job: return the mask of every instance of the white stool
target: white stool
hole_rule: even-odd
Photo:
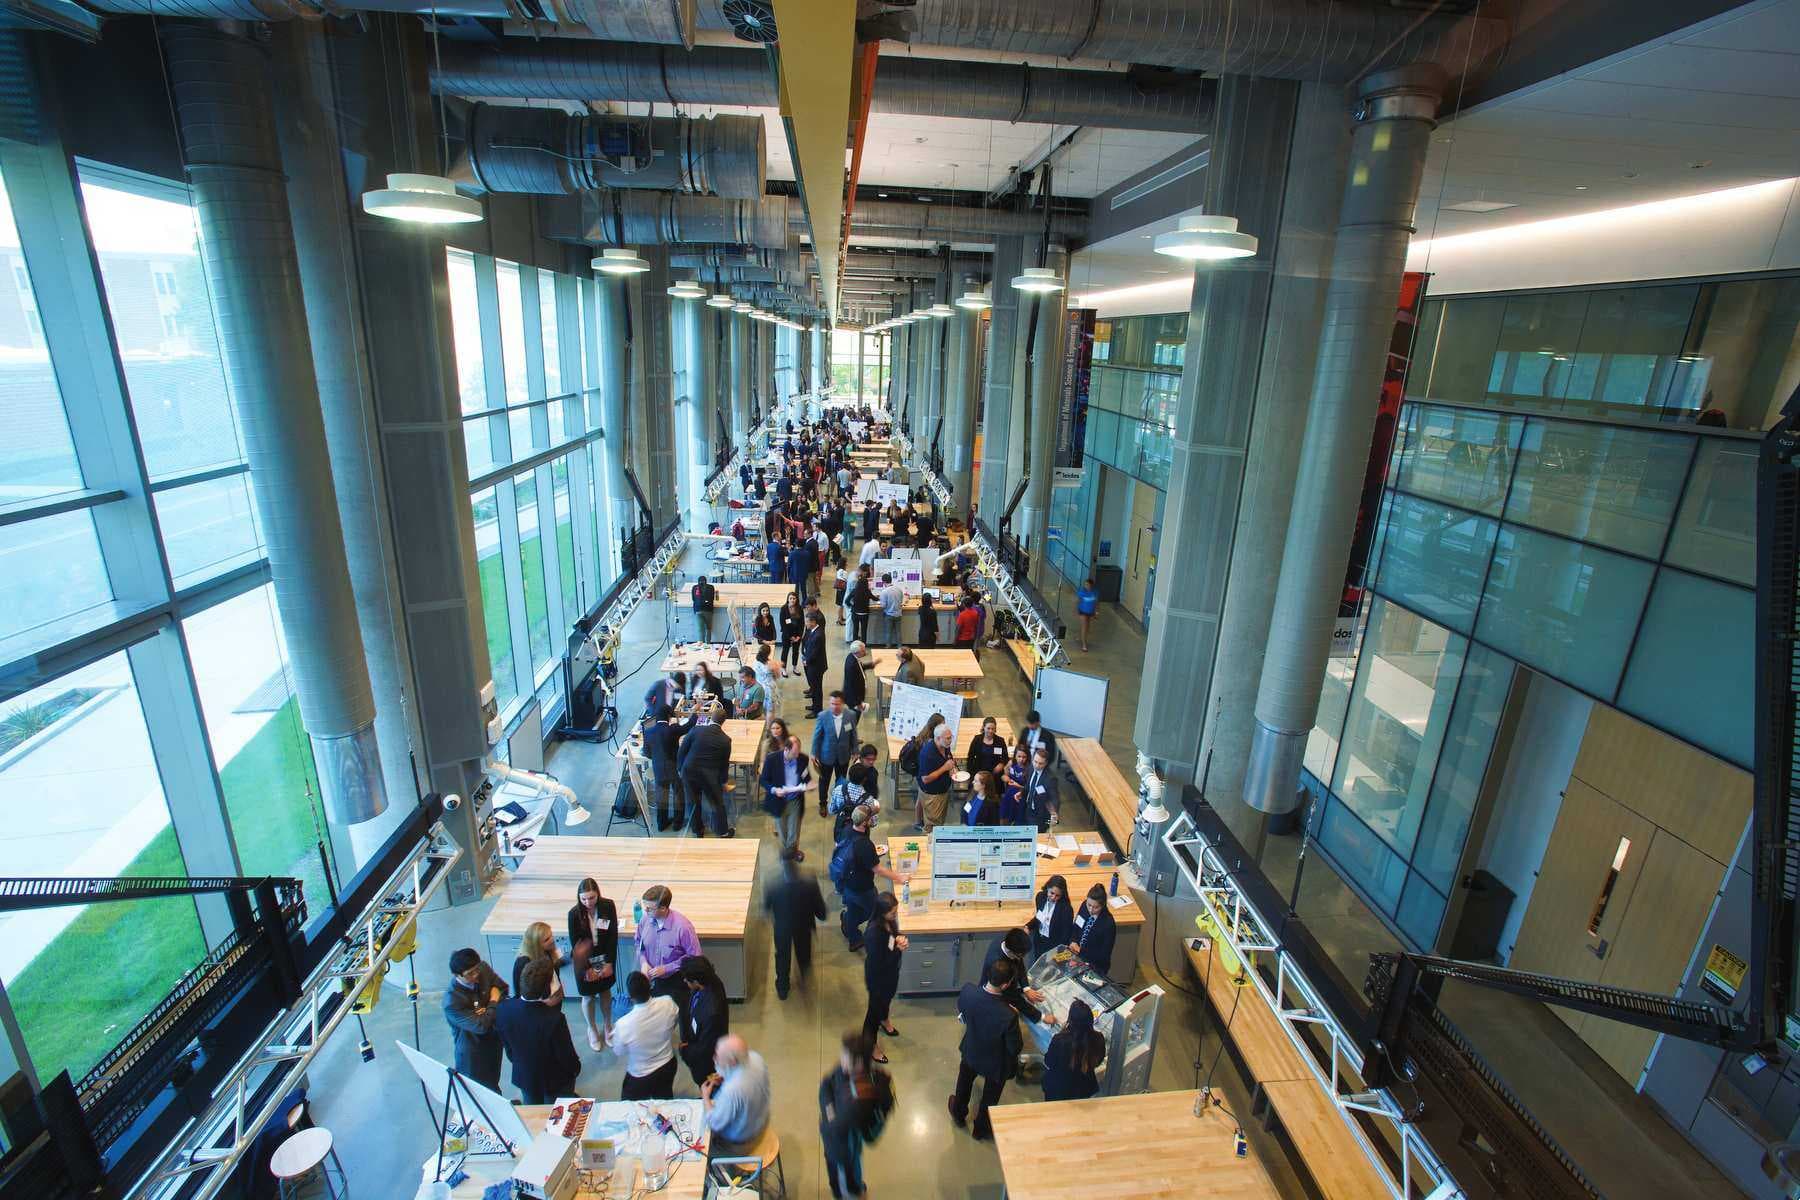
[[[303,1186],[316,1172],[330,1200],[349,1200],[347,1178],[334,1148],[332,1134],[324,1128],[314,1127],[294,1134],[277,1147],[270,1160],[270,1171],[278,1179],[278,1195],[284,1200],[301,1195]]]

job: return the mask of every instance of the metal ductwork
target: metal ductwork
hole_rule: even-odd
[[[281,622],[290,651],[302,721],[313,743],[323,797],[333,822],[354,825],[381,814],[387,803],[374,728],[375,708],[343,538],[316,378],[286,183],[269,98],[270,64],[258,46],[209,24],[171,23],[163,33],[164,50],[229,383],[240,423]]]
[[[760,198],[765,186],[766,136],[763,120],[754,116],[635,118],[574,114],[548,109],[476,104],[465,116],[465,157],[453,173],[492,192],[539,194],[573,193],[608,188],[708,194],[737,199]]]
[[[1196,75],[1161,78],[1155,73],[1035,68],[1022,65],[894,56],[879,60],[871,105],[874,112],[1200,134],[1211,120],[1211,86]],[[654,101],[675,104],[721,104],[771,107],[779,104],[778,84],[764,52],[711,46],[693,49],[565,39],[510,40],[494,46],[447,45],[432,86],[443,93],[470,97],[574,101]]]
[[[1447,77],[1435,67],[1421,66],[1377,74],[1364,81],[1329,274],[1322,327],[1294,494],[1255,707],[1255,724],[1244,784],[1245,805],[1265,813],[1287,813],[1297,807],[1301,763],[1307,737],[1315,721],[1378,411],[1376,402],[1393,335],[1396,310],[1424,166]]]
[[[754,247],[764,250],[788,250],[807,228],[804,207],[797,199],[779,196],[747,200],[646,191],[583,192],[566,200],[543,201],[538,206],[539,225],[547,237],[602,246],[633,246],[684,243]],[[1045,222],[1041,213],[897,202],[859,203],[852,217],[852,230],[931,242],[992,240],[1002,236],[1040,236]],[[1051,234],[1061,240],[1078,240],[1085,234],[1087,218],[1079,214],[1061,213],[1052,215]]]

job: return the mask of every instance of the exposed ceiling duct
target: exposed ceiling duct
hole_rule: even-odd
[[[693,243],[785,250],[793,247],[807,226],[803,205],[795,198],[775,196],[749,200],[643,191],[583,192],[564,200],[546,200],[539,204],[539,221],[547,236],[599,246]],[[881,201],[858,204],[852,218],[852,231],[933,243],[968,243],[1005,236],[1038,236],[1045,224],[1041,213]],[[1051,220],[1051,235],[1061,240],[1078,240],[1086,233],[1086,216],[1058,212]]]
[[[557,194],[608,188],[700,193],[738,199],[760,198],[765,186],[766,131],[762,120],[749,116],[638,118],[606,117],[547,109],[476,104],[464,116],[465,155],[452,174],[494,192]]]
[[[512,40],[489,46],[446,45],[432,86],[447,94],[481,98],[777,106],[778,85],[763,52],[703,46],[693,50],[568,39]],[[1211,121],[1211,86],[1194,75],[1164,79],[1150,71],[1130,74],[1104,71],[1031,68],[1022,65],[894,56],[879,61],[871,107],[876,112],[1199,134]]]

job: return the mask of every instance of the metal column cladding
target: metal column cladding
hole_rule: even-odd
[[[386,806],[373,727],[375,710],[345,553],[313,362],[285,179],[269,99],[270,64],[261,49],[237,35],[207,26],[169,25],[162,35],[228,378],[237,410],[304,724],[313,741],[325,801],[332,820],[351,825],[379,815]]]
[[[1244,787],[1245,804],[1260,811],[1280,814],[1296,808],[1301,756],[1316,712],[1356,522],[1358,496],[1366,467],[1425,159],[1446,79],[1435,67],[1413,67],[1372,75],[1364,81],[1328,284],[1320,353],[1314,376],[1295,495],[1256,706],[1256,722]]]

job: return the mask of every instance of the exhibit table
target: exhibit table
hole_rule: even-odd
[[[1008,1200],[1089,1200],[1096,1195],[1127,1196],[1137,1200],[1278,1200],[1280,1193],[1254,1152],[1239,1157],[1236,1151],[1237,1122],[1216,1106],[1195,1117],[1195,1090],[1146,1093],[1077,1101],[1002,1104],[989,1111]]]
[[[911,995],[955,992],[965,983],[978,983],[983,960],[995,936],[1028,923],[1035,915],[1030,901],[951,903],[925,900],[923,911],[914,911],[903,905],[898,918],[911,943],[902,963],[899,993]],[[1065,851],[1057,859],[1035,858],[1035,892],[1052,875],[1062,874],[1069,887],[1071,905],[1079,904],[1094,883],[1108,888],[1113,872],[1121,872],[1119,896],[1126,902],[1111,909],[1117,928],[1111,974],[1129,979],[1137,963],[1139,936],[1146,916],[1128,886],[1131,877],[1127,864],[1102,865],[1098,860],[1076,867],[1073,855]],[[912,898],[919,902],[930,890],[931,856],[929,835],[888,834],[886,866],[901,871],[911,843],[919,843],[919,862],[913,873]],[[1037,839],[1040,844],[1054,845],[1058,836],[1073,837],[1077,844],[1099,842],[1099,835],[1090,831],[1064,831],[1059,827]]]
[[[920,648],[913,651],[923,670],[923,678],[928,685],[934,681],[953,680],[973,680],[983,676],[982,666],[972,650],[957,648]],[[877,681],[878,710],[885,714],[886,701],[882,694],[882,684],[892,685],[897,668],[897,651],[890,649],[872,649],[873,664],[872,672]]]
[[[581,1184],[568,1200],[627,1200],[653,1191],[643,1177],[641,1158],[630,1152],[623,1154],[603,1187],[594,1189]],[[690,1150],[669,1158],[671,1169],[666,1183],[653,1193],[664,1200],[701,1200],[706,1190],[706,1154]],[[469,1157],[463,1165],[468,1177],[449,1192],[453,1200],[480,1200],[488,1186],[510,1179],[517,1164],[512,1158],[496,1157]],[[664,1111],[677,1118],[684,1129],[698,1130],[698,1139],[703,1146],[710,1143],[710,1134],[700,1116],[701,1101],[675,1100],[632,1103],[613,1101],[597,1105],[597,1114],[627,1109]],[[547,1127],[551,1106],[519,1105],[514,1109],[534,1138]],[[429,1180],[437,1167],[435,1153],[424,1163],[422,1178]],[[674,1146],[673,1136],[666,1139],[671,1150]]]
[[[713,962],[733,999],[742,999],[746,993],[745,937],[756,870],[759,839],[548,837],[537,840],[499,890],[495,904],[481,927],[489,962],[507,979],[525,927],[535,921],[549,922],[565,960],[572,954],[566,938],[567,915],[581,879],[592,877],[601,885],[602,894],[613,901],[618,912],[620,947],[614,978],[620,982],[635,966],[635,923],[632,906],[650,886],[661,884],[673,890],[673,908],[693,922],[704,954]],[[576,994],[572,977],[565,968],[564,989],[569,996]]]
[[[694,672],[702,662],[723,679],[734,678],[740,664],[738,647],[730,642],[678,642],[661,662],[658,669],[665,674],[677,671]]]

